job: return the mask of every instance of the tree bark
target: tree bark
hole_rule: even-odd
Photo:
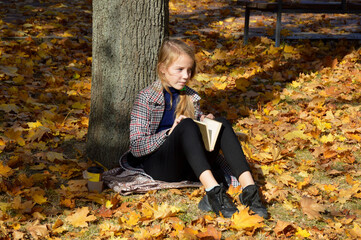
[[[91,160],[99,162],[108,168],[118,166],[119,157],[129,148],[129,133],[130,111],[138,91],[148,85],[156,79],[156,73],[157,53],[162,41],[168,34],[168,25],[169,19],[168,0],[93,0],[93,31],[92,54],[93,58],[92,71],[91,106],[87,139],[87,155]]]

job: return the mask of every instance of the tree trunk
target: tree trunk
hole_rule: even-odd
[[[119,157],[129,148],[129,132],[130,112],[136,95],[138,91],[148,85],[156,79],[156,71],[157,53],[162,41],[168,34],[168,23],[169,19],[168,0],[93,0],[93,31],[92,54],[93,58],[92,73],[91,106],[87,139],[87,154],[91,160],[99,162],[108,168],[118,166]]]

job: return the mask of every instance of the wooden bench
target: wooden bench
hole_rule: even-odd
[[[243,6],[245,9],[244,39],[244,44],[248,44],[249,32],[249,24],[250,12],[255,10],[262,11],[277,13],[276,29],[275,36],[275,43],[276,47],[280,47],[280,38],[282,17],[282,13],[325,13],[356,14],[361,13],[361,1],[353,0],[336,0],[332,1],[318,0],[290,0],[286,1],[282,0],[278,0],[274,2],[266,1],[260,1],[238,0],[237,5]]]

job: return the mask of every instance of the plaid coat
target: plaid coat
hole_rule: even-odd
[[[158,80],[141,91],[137,96],[131,113],[130,132],[130,150],[134,156],[139,157],[144,156],[153,152],[159,148],[163,144],[167,137],[165,130],[155,133],[162,119],[165,108],[165,101],[160,80]],[[200,97],[193,89],[186,87],[186,94],[191,96],[195,107],[195,118],[199,119],[202,114],[199,103]]]

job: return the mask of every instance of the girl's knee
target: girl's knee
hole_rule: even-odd
[[[230,122],[225,118],[223,117],[218,117],[214,119],[219,122],[220,122],[225,126],[231,126]]]
[[[177,126],[176,129],[182,133],[184,133],[188,134],[190,132],[195,132],[199,129],[196,123],[190,118],[185,118],[187,119],[183,119]]]
[[[193,119],[189,118],[186,118],[182,120],[178,125],[183,127],[184,128],[192,128],[197,126],[195,122],[194,123]]]

